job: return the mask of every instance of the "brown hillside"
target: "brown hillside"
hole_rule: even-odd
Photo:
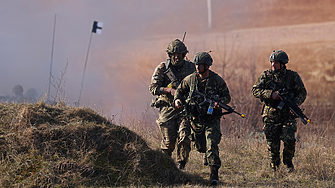
[[[40,103],[35,105],[29,104],[0,104],[1,119],[0,124],[0,155],[1,159],[0,174],[0,187],[71,187],[76,185],[89,186],[114,186],[159,184],[164,185],[186,182],[186,178],[176,167],[171,159],[159,151],[151,150],[140,136],[124,127],[115,125],[88,108],[73,108],[61,106],[51,106]]]

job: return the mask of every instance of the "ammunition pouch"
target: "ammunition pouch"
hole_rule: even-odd
[[[187,108],[186,111],[194,117],[198,117],[205,120],[214,118],[219,117],[221,117],[223,114],[221,109],[214,109],[213,114],[209,114],[207,113],[209,106],[208,102],[201,105],[197,104],[199,103],[193,102],[191,103],[190,103],[185,107]]]
[[[171,100],[165,95],[161,95],[157,96],[154,100],[153,98],[152,101],[150,105],[151,107],[160,108],[166,106],[170,106],[171,104],[171,102],[168,102]]]
[[[188,104],[186,105],[186,109],[187,113],[195,117],[199,116],[200,115],[200,111],[198,105],[193,103]]]

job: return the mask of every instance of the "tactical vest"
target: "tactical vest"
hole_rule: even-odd
[[[164,67],[162,70],[164,73],[165,78],[162,87],[170,87],[176,89],[175,85],[174,88],[172,82],[178,82],[177,87],[186,76],[190,74],[195,70],[194,65],[191,61],[183,60],[185,64],[179,67],[181,70],[178,71],[178,67],[171,66],[171,59],[167,59],[164,63]],[[169,94],[162,94],[153,99],[150,107],[154,107],[159,108],[163,106],[172,106],[173,104],[173,96]]]
[[[294,72],[288,69],[286,69],[286,73],[285,78],[286,84],[283,86],[281,87],[286,87],[286,89],[291,90],[292,88],[291,86],[292,80],[294,76],[294,74],[293,76]],[[266,77],[266,81],[271,81],[271,79],[274,83],[275,81],[272,70],[266,70],[265,73]],[[278,89],[277,87],[276,90]]]
[[[198,78],[197,73],[193,73],[190,78],[190,91],[186,101],[188,108],[189,113],[196,117],[196,116],[200,116],[203,118],[213,118],[213,116],[217,116],[218,114],[221,118],[222,110],[220,109],[214,109],[213,114],[214,115],[208,115],[207,112],[209,105],[209,104],[200,105],[198,104],[202,102],[202,99],[197,99],[193,97],[193,91],[196,90],[207,95],[216,95],[217,91],[218,83],[216,82],[216,78],[217,74],[211,71],[210,70],[210,74],[207,80],[207,82],[202,89],[198,86],[202,84],[200,78]]]
[[[288,69],[286,69],[286,74],[284,79],[285,83],[286,84],[281,84],[277,82],[276,81],[273,74],[274,74],[272,70],[266,70],[265,73],[265,78],[266,82],[265,85],[267,89],[278,90],[282,88],[286,88],[289,91],[290,95],[291,95],[293,94],[292,89],[293,89],[291,85],[292,85],[292,80],[294,77],[294,72]],[[276,107],[279,105],[280,101],[277,101],[270,99],[266,100],[261,100],[268,106]],[[294,96],[290,96],[293,98]]]

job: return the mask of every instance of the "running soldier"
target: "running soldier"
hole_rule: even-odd
[[[255,97],[260,99],[264,104],[262,112],[263,124],[264,122],[263,130],[266,137],[270,159],[270,165],[275,174],[280,164],[280,144],[282,139],[284,144],[283,155],[283,163],[289,173],[294,171],[294,166],[292,160],[294,156],[296,139],[295,138],[295,133],[297,130],[297,123],[295,118],[297,118],[287,106],[288,105],[283,106],[281,110],[278,108],[281,101],[280,91],[284,89],[287,91],[294,103],[295,103],[299,106],[306,100],[307,92],[301,79],[297,72],[287,69],[286,66],[289,60],[288,56],[283,50],[275,50],[270,56],[270,60],[272,69],[266,70],[259,76],[252,88],[252,93]]]
[[[173,101],[176,88],[185,77],[195,71],[195,66],[191,61],[185,60],[185,57],[188,52],[187,47],[178,39],[174,39],[168,46],[166,51],[168,55],[168,59],[157,66],[153,74],[149,88],[151,94],[159,96],[152,101],[151,106],[154,107],[159,108],[159,117],[156,121],[160,128],[163,139],[161,143],[161,148],[163,152],[170,156],[171,156],[177,143],[177,160],[179,169],[184,169],[188,159],[189,153],[191,149],[190,144],[190,140],[184,136],[190,131],[186,129],[179,129],[182,120],[181,119],[180,111],[174,107]]]
[[[208,114],[209,105],[201,104],[201,100],[193,97],[195,91],[208,95],[217,96],[218,100],[225,104],[229,103],[231,99],[228,88],[224,80],[220,76],[209,69],[213,61],[210,55],[205,52],[200,52],[195,55],[193,61],[196,67],[196,72],[186,77],[178,87],[175,94],[175,106],[180,109],[185,103],[187,114],[188,114],[185,118],[190,122],[191,128],[191,139],[194,143],[196,149],[201,153],[205,153],[206,164],[210,166],[210,181],[211,185],[217,185],[219,182],[218,171],[221,166],[221,161],[219,155],[219,149],[218,145],[221,140],[220,119],[222,115],[222,110],[216,102],[213,107],[213,113],[212,111]]]

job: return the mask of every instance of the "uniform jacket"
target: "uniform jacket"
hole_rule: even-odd
[[[160,63],[156,68],[153,74],[151,79],[151,83],[149,87],[149,90],[152,95],[158,96],[155,101],[159,101],[160,102],[159,106],[155,106],[159,108],[160,108],[160,116],[158,122],[164,122],[170,119],[175,116],[176,113],[180,113],[174,108],[173,99],[174,97],[170,94],[163,94],[163,88],[168,86],[171,82],[171,81],[165,72],[168,68],[169,67],[173,67],[173,72],[176,77],[180,83],[187,75],[188,75],[194,72],[195,71],[195,67],[193,63],[192,62],[184,59],[180,66],[173,66],[171,62],[170,64],[171,59],[167,59],[166,61]]]
[[[291,114],[289,109],[285,105],[282,110],[276,109],[280,102],[280,100],[272,100],[271,96],[273,92],[282,88],[286,88],[288,91],[291,97],[297,105],[301,105],[305,101],[307,94],[305,87],[298,73],[294,71],[285,68],[281,70],[275,71],[271,69],[264,71],[258,78],[254,84],[252,89],[252,93],[255,97],[260,99],[264,104],[262,112],[262,116],[273,120],[278,121],[290,118],[295,118]]]
[[[192,94],[192,90],[197,90],[202,93],[212,95],[218,95],[219,99],[224,103],[227,104],[231,101],[231,97],[229,93],[229,90],[225,82],[219,75],[214,72],[210,70],[209,75],[207,78],[201,79],[198,73],[196,72],[186,77],[181,83],[177,89],[175,95],[175,100],[177,99],[181,99],[181,100],[185,99],[190,98]],[[216,109],[215,107],[213,115],[214,114],[221,114],[222,110],[220,109]],[[207,109],[208,106],[203,107]]]

